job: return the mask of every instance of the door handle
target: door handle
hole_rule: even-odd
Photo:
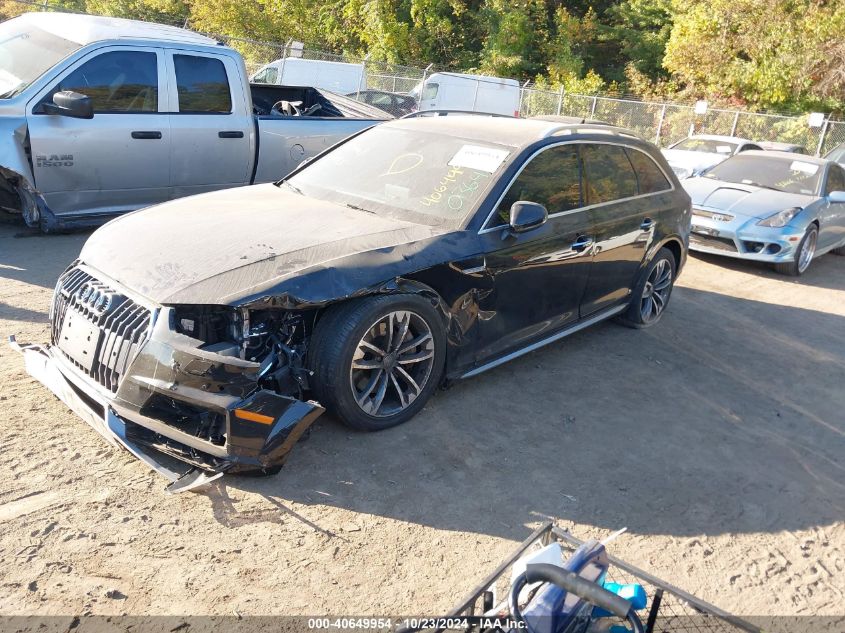
[[[654,225],[656,223],[650,218],[645,218],[639,227],[644,231],[650,230]]]
[[[162,133],[159,131],[132,131],[130,136],[134,139],[140,139],[160,140],[162,137]]]
[[[580,236],[575,242],[571,244],[571,249],[575,251],[583,251],[592,246],[594,242],[593,238],[584,236]]]
[[[244,131],[218,131],[218,137],[222,139],[229,138],[244,138]]]

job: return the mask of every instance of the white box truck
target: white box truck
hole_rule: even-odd
[[[307,59],[296,57],[286,57],[272,62],[260,68],[251,78],[251,82],[277,85],[300,86],[310,86],[344,95],[353,92],[366,89],[365,69],[363,64],[359,64]]]
[[[462,110],[514,116],[519,116],[520,85],[517,80],[478,75],[439,72],[431,75],[417,85],[410,94],[418,99],[419,111],[430,110]]]

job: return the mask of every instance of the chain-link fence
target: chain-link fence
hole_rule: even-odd
[[[758,141],[780,142],[800,145],[810,154],[824,154],[845,141],[845,121],[836,121],[827,116],[821,126],[810,127],[810,115],[792,116],[713,108],[707,110],[705,114],[696,114],[693,106],[674,103],[657,103],[595,95],[568,94],[561,90],[551,90],[525,84],[519,90],[519,112],[522,117],[560,115],[599,120],[617,126],[627,128],[660,146],[666,146],[693,133],[737,136]],[[285,42],[270,42],[212,34],[207,34],[236,49],[243,55],[251,77],[273,62],[280,70],[287,59],[299,58],[360,65],[360,79],[350,92],[371,89],[407,94],[437,70],[431,65],[425,68],[372,60],[368,58],[330,53],[292,39]],[[30,0],[0,0],[0,8],[11,4],[25,10],[67,10],[50,4],[47,0],[37,3]],[[277,72],[274,80],[271,72],[255,79],[275,83],[283,81],[283,73]]]

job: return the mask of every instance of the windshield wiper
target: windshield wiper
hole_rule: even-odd
[[[748,181],[746,182],[742,182],[738,184],[744,184],[752,186],[756,186],[758,187],[776,191],[783,192],[783,190],[772,186],[752,181]]]
[[[300,195],[305,195],[300,189],[286,180],[284,180],[279,183],[284,185],[296,193]]]
[[[355,210],[366,212],[372,214],[376,214],[376,212],[347,202],[348,203],[344,203],[346,207]]]

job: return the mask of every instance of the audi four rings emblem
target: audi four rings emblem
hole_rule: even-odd
[[[109,310],[112,304],[113,299],[111,293],[98,289],[93,286],[85,283],[75,294],[78,303],[86,307],[95,312],[102,314]]]

